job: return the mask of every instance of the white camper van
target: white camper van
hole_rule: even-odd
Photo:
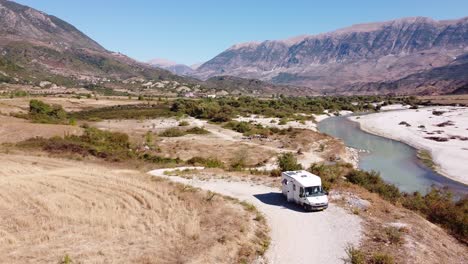
[[[309,211],[318,210],[325,210],[328,206],[328,193],[323,190],[321,182],[321,178],[313,174],[306,171],[288,171],[282,173],[282,192],[285,196],[288,202],[294,202],[304,207],[304,209]]]

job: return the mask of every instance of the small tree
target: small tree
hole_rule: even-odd
[[[46,115],[50,113],[51,111],[52,110],[50,105],[45,103],[44,102],[39,100],[33,99],[34,100],[30,100],[29,107],[30,107],[29,112],[32,114],[42,114]]]
[[[281,171],[290,171],[301,170],[303,169],[302,165],[298,163],[296,157],[292,154],[294,153],[283,153],[285,154],[281,154],[278,158],[278,164]]]

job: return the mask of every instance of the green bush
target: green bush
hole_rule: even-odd
[[[394,261],[393,257],[387,254],[383,253],[375,253],[372,257],[369,262],[371,264],[393,264],[394,262]]]
[[[174,159],[150,154],[148,153],[144,153],[146,154],[141,155],[138,157],[140,160],[144,160],[144,161],[156,164],[163,164],[167,166],[172,165],[178,164],[182,164],[184,162],[178,158]]]
[[[262,115],[268,117],[275,117],[283,119],[282,124],[289,118],[300,121],[305,119],[302,117],[298,117],[296,113],[315,114],[322,114],[325,109],[335,112],[343,110],[356,111],[377,111],[379,107],[375,107],[371,104],[392,99],[392,102],[409,103],[417,103],[417,99],[413,98],[403,97],[375,96],[338,96],[316,97],[283,97],[267,100],[244,96],[236,98],[223,98],[194,100],[188,99],[181,99],[177,100],[172,104],[171,111],[209,120],[216,122],[226,122],[237,116]]]
[[[394,203],[401,197],[401,193],[397,187],[391,184],[385,183],[380,176],[378,172],[372,171],[370,172],[357,170],[353,170],[345,176],[352,183],[362,186],[368,190],[372,192],[377,193],[385,199],[390,201]]]
[[[278,157],[278,164],[281,171],[292,171],[301,170],[303,169],[302,165],[298,163],[296,158],[293,153],[288,153],[290,152],[282,154]]]
[[[402,243],[403,240],[402,235],[399,229],[395,227],[387,227],[384,229],[388,241],[392,244],[398,244]]]
[[[466,195],[458,200],[454,200],[452,193],[451,193],[445,189],[438,189],[434,188],[429,192],[423,196],[417,192],[411,195],[405,194],[402,202],[405,207],[412,210],[420,212],[423,215],[430,221],[438,224],[447,229],[457,238],[466,244],[468,243],[468,197]]]
[[[29,118],[35,122],[42,123],[67,123],[67,114],[65,110],[59,105],[50,105],[39,100],[34,99],[30,100],[29,107]]]
[[[186,134],[183,130],[176,128],[169,128],[159,134],[159,136],[166,137],[180,137],[186,135]]]
[[[235,131],[241,133],[247,133],[253,130],[253,125],[247,122],[243,122],[231,121],[224,125],[224,127]]]
[[[175,115],[175,113],[171,112],[168,106],[164,105],[155,105],[139,104],[137,105],[127,105],[107,107],[70,113],[70,116],[78,120],[87,120],[91,121],[94,120],[117,119],[150,119],[162,117],[170,117]]]
[[[191,128],[185,131],[186,134],[194,134],[201,135],[207,134],[211,133],[207,130],[203,128],[199,127],[194,127],[192,128]]]
[[[197,157],[193,157],[187,161],[188,164],[193,165],[199,165],[203,166],[207,168],[224,168],[224,166],[225,166],[223,162],[215,158],[209,158]]]
[[[345,260],[345,263],[354,264],[365,264],[366,262],[365,254],[360,250],[352,246],[348,246],[346,249],[347,259],[343,259]]]
[[[190,125],[188,121],[180,121],[179,124],[179,126],[189,126]]]
[[[112,161],[126,160],[134,156],[130,149],[129,137],[124,133],[105,131],[94,128],[86,128],[83,135],[79,136],[73,135],[69,135],[62,138],[60,137],[54,137],[49,139],[39,138],[35,138],[27,140],[18,144],[19,146],[30,147],[39,147],[48,152],[56,154],[67,153],[80,154],[78,155],[86,156],[90,155]]]
[[[337,164],[331,165],[319,164],[316,163],[312,164],[308,171],[320,177],[322,181],[323,188],[327,191],[331,190],[334,184],[338,182],[340,178],[347,169],[347,164]]]

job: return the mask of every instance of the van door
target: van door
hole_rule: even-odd
[[[287,191],[288,189],[286,196],[286,200],[287,198],[288,202],[294,201],[294,199],[293,184],[294,184],[293,181],[288,181],[287,186],[288,186]]]
[[[294,182],[290,182],[289,185],[291,186],[292,184],[292,188],[290,188],[288,192],[287,197],[288,202],[293,201],[294,201],[294,195],[296,188],[296,186]]]

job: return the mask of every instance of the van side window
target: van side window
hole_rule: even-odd
[[[302,187],[300,187],[300,197],[302,197],[304,193],[304,188]]]
[[[293,185],[293,191],[297,190],[296,189],[296,185],[294,183]]]

